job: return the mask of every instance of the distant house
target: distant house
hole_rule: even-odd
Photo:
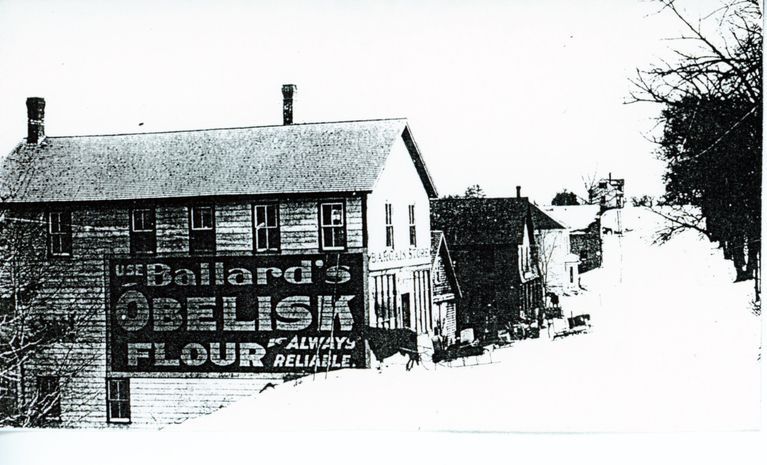
[[[431,231],[431,241],[433,305],[432,326],[436,335],[444,336],[449,344],[455,341],[458,329],[457,324],[457,305],[462,296],[461,291],[455,272],[451,256],[444,235],[443,231]]]
[[[603,211],[612,208],[623,208],[625,201],[625,195],[624,191],[625,179],[613,179],[610,172],[608,178],[599,180],[596,185],[589,190],[589,203],[593,205],[600,205]]]
[[[518,323],[533,323],[543,305],[543,291],[541,278],[537,268],[537,250],[533,233],[534,229],[530,205],[526,197],[511,198],[489,198],[439,199],[431,201],[432,230],[442,230],[450,246],[463,296],[458,306],[458,329],[472,328],[481,335]]]
[[[601,218],[599,205],[579,205],[577,206],[545,206],[541,207],[544,213],[566,227],[569,233],[570,252],[579,258],[578,272],[583,273],[602,266]]]
[[[558,295],[576,293],[579,288],[579,268],[580,259],[578,255],[571,253],[570,229],[555,220],[537,207],[533,205],[532,209],[536,243],[538,250],[538,265],[546,292]]]

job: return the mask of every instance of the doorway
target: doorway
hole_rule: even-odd
[[[402,312],[403,324],[403,328],[411,328],[411,320],[410,297],[410,293],[402,293],[401,296]]]

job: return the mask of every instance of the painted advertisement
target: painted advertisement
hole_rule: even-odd
[[[112,371],[120,372],[308,372],[316,370],[365,367],[364,344],[354,336],[364,323],[363,254],[343,254],[326,255],[296,255],[148,258],[109,258],[109,354]]]

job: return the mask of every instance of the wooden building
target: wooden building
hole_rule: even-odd
[[[450,246],[456,273],[463,295],[458,307],[458,330],[472,328],[477,336],[494,337],[494,332],[519,323],[534,324],[542,307],[543,289],[536,262],[537,254],[531,208],[527,198],[519,196],[515,198],[445,198],[431,201],[432,229],[443,231]]]
[[[578,272],[583,273],[601,267],[602,261],[602,235],[601,214],[602,208],[598,205],[577,205],[573,206],[545,206],[541,207],[544,213],[554,219],[560,224],[566,227],[569,235],[571,253],[579,258]]]
[[[34,237],[19,255],[46,275],[26,309],[46,321],[67,320],[79,331],[23,364],[23,381],[17,390],[22,401],[47,393],[58,398],[49,416],[60,424],[85,426],[162,425],[194,417],[260,391],[264,386],[317,370],[370,366],[370,354],[354,335],[360,326],[411,329],[419,333],[433,333],[430,202],[437,194],[406,119],[292,124],[293,85],[284,86],[284,125],[98,136],[45,137],[43,119],[45,102],[39,98],[28,98],[29,134],[2,163],[3,227],[25,225]]]
[[[613,208],[623,208],[625,201],[625,179],[612,178],[612,173],[608,173],[608,178],[602,178],[592,187],[588,190],[589,200],[589,204],[600,206],[602,211]]]
[[[457,306],[462,297],[460,286],[456,276],[452,260],[443,231],[432,231],[431,247],[432,265],[434,327],[436,336],[441,336],[446,344],[452,344],[458,336],[457,316]]]
[[[570,230],[545,213],[536,206],[531,206],[535,228],[535,237],[538,250],[538,265],[547,295],[553,294],[557,296],[568,295],[579,292],[579,274],[578,267],[580,263],[579,256],[571,252],[571,245]]]

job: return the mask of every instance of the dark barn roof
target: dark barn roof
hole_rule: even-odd
[[[535,205],[531,205],[531,211],[533,219],[534,224],[536,229],[546,230],[559,229],[567,229],[567,228],[555,220]]]
[[[9,190],[18,190],[9,201],[13,203],[72,202],[224,196],[355,192],[372,190],[395,143],[404,140],[429,196],[436,197],[436,191],[413,139],[405,119],[300,124],[241,128],[94,136],[46,137],[39,146],[23,143],[3,161],[0,171],[0,192],[7,197]]]
[[[530,205],[526,197],[515,197],[513,198],[453,198],[435,199],[431,201],[431,224],[433,229],[443,230],[450,245],[457,246],[521,244],[524,223],[529,217]]]

